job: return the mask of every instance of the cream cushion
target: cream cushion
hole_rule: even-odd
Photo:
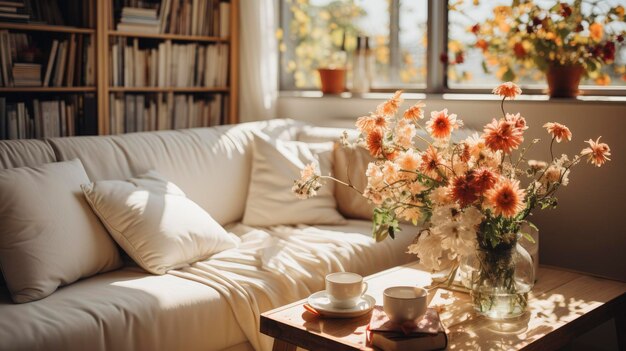
[[[336,211],[336,202],[334,196],[334,182],[326,181],[316,196],[303,200],[298,199],[291,191],[294,181],[300,177],[300,170],[310,163],[315,163],[323,176],[332,173],[332,160],[333,142],[309,144],[295,141],[273,140],[266,136],[260,135],[255,135],[253,147],[253,157],[251,178],[245,212],[242,222],[247,225],[256,226],[264,226],[298,224],[333,224],[344,223],[344,218]]]
[[[115,180],[107,181],[99,181],[81,186],[91,207],[107,228],[114,239],[136,263],[149,272],[155,274],[164,274],[169,270],[179,268],[194,262],[205,259],[213,254],[236,246],[236,241],[202,208],[186,197],[185,193],[176,185],[162,178],[158,173],[152,171],[142,176],[124,181]]]
[[[375,160],[364,147],[355,146],[345,147],[338,145],[335,150],[334,155],[335,160],[334,173],[337,178],[343,182],[351,184],[360,191],[364,191],[367,185],[366,171],[369,163]],[[355,190],[343,185],[337,185],[335,193],[338,209],[341,214],[347,218],[358,219],[372,219],[375,206]]]
[[[80,160],[45,164],[35,168],[25,167],[0,170],[0,266],[13,300],[17,304],[41,299],[51,294],[60,286],[69,284],[79,279],[118,268],[122,265],[117,247],[92,211],[82,195],[80,184],[90,183]]]

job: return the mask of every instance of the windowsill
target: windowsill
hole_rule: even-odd
[[[339,94],[324,94],[319,91],[280,91],[279,96],[281,98],[331,99],[351,99],[374,100],[383,100],[390,97],[392,93],[382,93],[376,92],[359,94],[347,92]],[[583,95],[573,98],[550,98],[549,96],[541,94],[526,94],[518,97],[516,100],[521,102],[528,101],[534,102],[541,101],[548,101],[551,103],[562,103],[566,104],[577,103],[622,103],[626,102],[626,96]],[[500,100],[500,98],[492,94],[472,93],[404,93],[403,98],[407,100],[435,100],[458,101],[491,101]]]

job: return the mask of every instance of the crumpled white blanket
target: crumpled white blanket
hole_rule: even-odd
[[[167,272],[170,274],[204,284],[215,289],[226,298],[235,315],[240,326],[255,350],[265,351],[272,349],[272,339],[260,333],[259,329],[260,313],[306,297],[315,292],[324,289],[324,280],[319,278],[331,272],[350,270],[350,260],[340,259],[348,257],[357,257],[363,248],[372,245],[382,245],[374,243],[370,237],[358,233],[337,235],[337,231],[321,229],[307,226],[293,227],[278,226],[262,230],[250,228],[240,224],[230,229],[233,233],[238,231],[246,233],[240,236],[241,242],[237,248],[224,251],[212,257],[208,260],[196,263],[188,267]]]

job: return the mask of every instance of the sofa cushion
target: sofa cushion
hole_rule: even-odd
[[[168,270],[182,267],[207,258],[213,254],[236,246],[236,241],[205,211],[191,200],[174,184],[166,180],[156,172],[152,171],[142,176],[125,181],[117,180],[101,181],[81,186],[88,202],[115,240],[137,264],[153,274],[165,274]]]
[[[13,299],[17,304],[41,299],[51,294],[60,286],[69,284],[79,279],[121,267],[121,261],[117,248],[105,229],[90,209],[82,194],[80,186],[90,182],[79,159],[65,162],[49,163],[35,168],[23,167],[0,170],[0,244],[0,266]]]
[[[47,298],[42,300],[20,305],[12,304],[7,294],[0,294],[0,350],[63,350],[67,351],[94,350],[148,350],[152,351],[169,350],[220,350],[246,341],[229,307],[216,290],[201,284],[169,275],[153,276],[140,270],[126,269],[101,274],[62,288]]]
[[[302,142],[273,140],[265,136],[256,135],[254,140],[252,170],[245,212],[242,223],[253,226],[268,226],[286,224],[333,224],[342,223],[345,219],[336,211],[336,202],[333,194],[335,185],[332,181],[328,181],[317,191],[317,195],[305,200],[299,199],[291,191],[294,181],[300,177],[300,172],[307,164],[314,163],[317,170],[326,176],[332,172],[332,160],[333,142],[310,144]]]
[[[260,131],[274,138],[285,139],[293,139],[303,123],[290,120],[272,120],[234,125],[176,131],[167,131],[129,134],[113,136],[58,138],[48,140],[59,160],[78,158],[82,161],[89,176],[93,181],[102,180],[123,180],[155,170],[182,189],[188,197],[199,205],[221,224],[233,222],[242,218],[250,176],[252,131]]]
[[[336,178],[344,182],[352,185],[360,191],[364,191],[368,182],[366,173],[369,163],[376,161],[365,148],[354,146],[345,147],[338,145],[334,152],[335,163],[334,166],[334,174]],[[375,206],[355,190],[346,186],[341,185],[337,185],[335,189],[335,195],[339,212],[347,218],[360,219],[372,219]]]
[[[34,167],[39,166],[45,163],[55,162],[56,160],[53,150],[47,143],[39,140],[0,140],[0,169],[19,167]]]

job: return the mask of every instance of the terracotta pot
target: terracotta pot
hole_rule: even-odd
[[[339,94],[345,91],[345,82],[346,70],[344,69],[319,68],[318,72],[320,76],[321,84],[321,91],[325,94]]]
[[[549,67],[546,73],[550,97],[561,97],[568,98],[575,97],[580,93],[578,88],[583,72],[583,67],[579,65],[562,66],[554,65]]]

